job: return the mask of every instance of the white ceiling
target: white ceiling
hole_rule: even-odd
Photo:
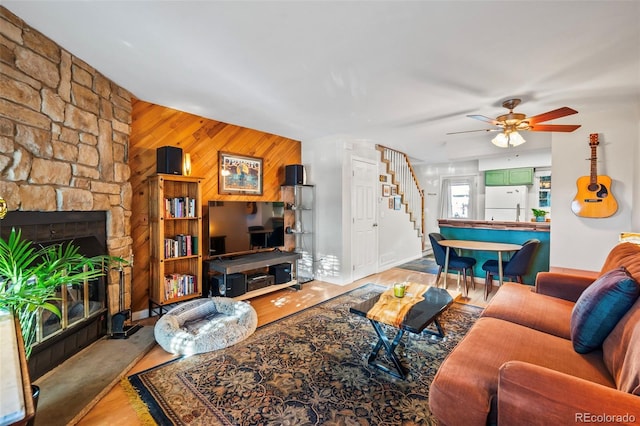
[[[447,136],[447,132],[490,128],[464,115],[475,114],[495,117],[507,111],[500,106],[503,100],[517,96],[524,101],[515,111],[532,116],[567,105],[579,111],[623,104],[637,109],[640,102],[640,1],[169,1],[5,1],[1,3],[25,21],[141,99],[218,120],[305,141],[338,136],[379,143],[404,151],[418,162],[437,163],[505,153],[488,142],[493,134],[482,132]],[[523,132],[528,142],[515,150],[549,149],[552,134]],[[550,124],[584,124],[579,114],[545,123]]]

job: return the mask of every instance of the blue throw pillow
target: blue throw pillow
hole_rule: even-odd
[[[599,278],[584,291],[577,301],[573,309],[571,317],[571,338],[575,352],[587,353],[600,347],[603,342],[619,321],[636,301],[640,294],[640,286],[627,272],[623,266],[606,273]]]

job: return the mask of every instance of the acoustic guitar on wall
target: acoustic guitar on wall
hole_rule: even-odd
[[[577,193],[571,205],[572,210],[576,216],[594,218],[603,218],[611,216],[617,211],[618,205],[616,200],[610,191],[612,181],[609,176],[597,174],[597,160],[596,151],[599,143],[598,138],[598,134],[590,134],[590,141],[591,155],[590,160],[591,164],[590,171],[590,176],[583,176],[577,179]]]

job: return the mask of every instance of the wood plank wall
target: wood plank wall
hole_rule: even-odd
[[[156,173],[156,148],[164,146],[175,146],[190,154],[192,165],[192,176],[203,177],[203,209],[209,200],[279,201],[281,197],[280,185],[285,182],[285,165],[301,163],[301,146],[299,141],[213,120],[138,100],[132,102],[132,119],[129,154],[133,200],[131,224],[134,256],[133,296],[132,311],[140,311],[148,308],[149,278],[149,262],[148,177]],[[220,151],[263,158],[263,196],[223,195],[218,194],[218,155]]]

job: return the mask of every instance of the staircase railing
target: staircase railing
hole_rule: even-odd
[[[397,186],[397,193],[401,198],[401,202],[405,207],[410,219],[422,240],[422,246],[425,247],[424,228],[424,192],[421,188],[414,170],[407,155],[402,152],[380,145],[376,145],[376,149],[380,151],[382,155],[382,162],[386,164],[387,171],[391,176],[392,183]]]

